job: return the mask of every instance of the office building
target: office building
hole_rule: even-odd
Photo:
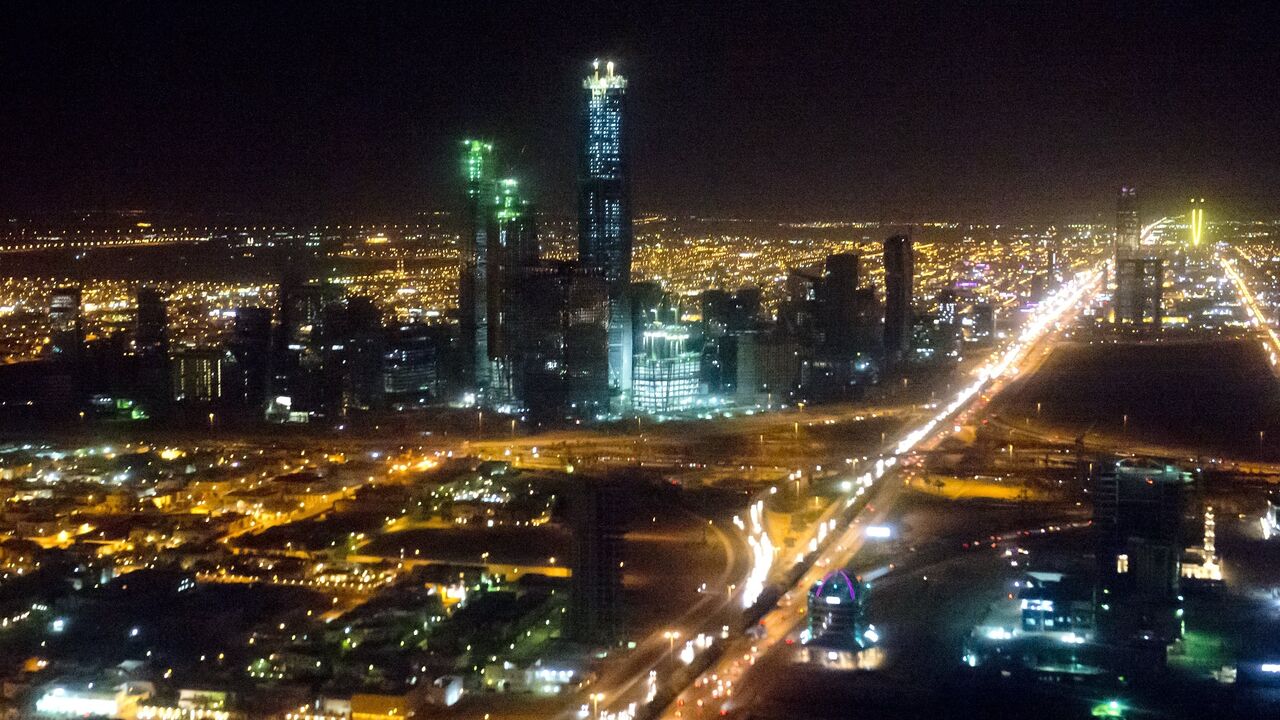
[[[56,289],[51,297],[49,308],[50,334],[49,354],[56,359],[73,359],[82,356],[84,340],[84,334],[81,313],[82,290],[78,287],[64,287]]]
[[[995,308],[990,302],[981,301],[972,303],[969,307],[968,311],[961,319],[965,341],[979,345],[986,345],[994,342],[997,332],[997,317]]]
[[[517,393],[533,418],[540,421],[569,416],[592,417],[604,412],[608,407],[607,343],[608,300],[605,282],[598,274],[585,271],[574,262],[546,261],[536,266],[523,268],[521,286],[525,294],[516,333],[521,348],[517,375]]]
[[[269,366],[270,372],[267,414],[272,419],[288,417],[294,422],[335,406],[331,404],[332,395],[326,396],[326,379],[323,375],[324,353],[323,321],[326,308],[343,300],[343,287],[323,281],[305,280],[291,267],[284,272],[279,286],[278,309],[278,324],[273,335]]]
[[[206,403],[220,402],[234,394],[239,386],[240,376],[238,364],[233,353],[228,350],[216,348],[183,349],[175,354],[170,365],[170,374],[172,395],[174,402],[185,403],[191,402]]]
[[[168,352],[168,341],[167,318],[164,293],[153,287],[140,287],[136,295],[136,303],[137,311],[134,338],[134,351],[140,355],[163,358]]]
[[[466,182],[467,224],[460,243],[459,314],[459,342],[462,358],[461,366],[463,386],[480,398],[487,389],[489,381],[489,330],[488,326],[489,294],[488,246],[496,187],[492,144],[476,140],[467,140],[463,142],[464,152],[463,171]]]
[[[278,312],[279,330],[277,337],[277,350],[299,352],[310,348],[315,331],[319,328],[324,310],[327,306],[342,299],[344,290],[339,286],[325,282],[302,279],[294,269],[290,268],[283,275],[279,284]]]
[[[755,331],[741,333],[734,337],[732,364],[735,402],[744,405],[758,405],[770,408],[789,402],[801,375],[801,364],[800,349],[795,340],[784,333]]]
[[[716,289],[704,291],[700,297],[702,361],[701,382],[711,395],[724,399],[734,398],[738,393],[738,347],[740,338],[757,333],[762,327],[761,314],[762,296],[759,288],[745,286],[732,293]],[[757,385],[753,380],[748,387],[753,388]]]
[[[1121,260],[1139,257],[1141,253],[1141,230],[1136,189],[1132,187],[1126,186],[1120,189],[1117,200],[1116,224],[1114,250],[1114,255],[1117,265]]]
[[[825,348],[827,352],[840,357],[850,357],[859,351],[857,333],[859,266],[859,256],[852,253],[846,253],[828,256],[823,278],[821,315]]]
[[[1097,544],[1095,552],[1099,569],[1098,628],[1114,641],[1168,643],[1180,635],[1181,602],[1180,597],[1181,559],[1185,548],[1191,544],[1193,476],[1175,466],[1144,459],[1123,459],[1100,470],[1093,482],[1094,521]]]
[[[1156,258],[1127,258],[1116,261],[1116,286],[1114,302],[1114,321],[1119,324],[1142,325],[1159,329],[1163,319],[1162,308],[1162,292],[1164,277],[1163,260]]]
[[[272,316],[270,309],[262,307],[240,307],[236,311],[233,333],[229,346],[241,370],[242,384],[238,392],[239,401],[247,407],[258,409],[265,407],[271,370]]]
[[[517,374],[523,349],[519,336],[520,316],[526,307],[527,299],[522,280],[524,269],[538,265],[539,249],[535,218],[530,203],[519,195],[518,181],[508,178],[499,182],[491,231],[487,233],[488,244],[486,264],[488,276],[486,283],[488,308],[485,314],[487,322],[488,384],[483,394],[485,404],[522,408],[523,399],[519,395]]]
[[[579,260],[585,269],[598,272],[606,283],[609,302],[608,340],[608,381],[611,394],[617,403],[625,405],[630,390],[633,339],[628,305],[632,258],[632,226],[626,141],[625,111],[626,79],[615,73],[613,63],[595,61],[590,75],[584,79],[585,102],[579,171]]]
[[[1067,270],[1064,266],[1064,259],[1062,253],[1062,239],[1060,233],[1055,232],[1047,243],[1046,273],[1049,285],[1055,287],[1063,281]]]
[[[317,375],[318,408],[330,413],[343,414],[351,410],[365,410],[381,408],[383,399],[383,359],[385,335],[380,311],[370,298],[352,295],[344,301],[331,303],[324,310],[313,341],[320,360]]]
[[[634,369],[633,406],[637,411],[657,414],[676,412],[693,406],[699,390],[701,363],[701,354],[688,350],[690,338],[689,328],[681,324],[656,321],[648,324],[643,335],[643,352],[636,355]]]
[[[903,361],[910,347],[912,332],[912,314],[914,261],[911,237],[905,235],[893,235],[884,241],[885,297],[883,347],[886,363],[891,364]]]
[[[786,297],[778,308],[778,321],[782,330],[802,344],[807,345],[821,345],[823,341],[823,334],[824,327],[821,318],[822,277],[815,271],[808,269],[792,269],[788,274],[785,285]]]
[[[389,329],[382,364],[383,394],[390,405],[401,409],[424,404],[429,400],[439,396],[441,389],[441,374],[439,364],[440,351],[447,339],[443,326],[401,325]]]
[[[578,642],[594,645],[611,645],[619,640],[621,631],[622,539],[624,530],[619,521],[615,498],[617,490],[604,481],[586,478],[568,500],[574,539],[574,553],[568,624],[569,636]]]
[[[938,293],[935,299],[937,329],[942,346],[942,352],[947,355],[955,355],[963,335],[963,329],[960,315],[961,307],[961,301],[955,290],[945,289]]]

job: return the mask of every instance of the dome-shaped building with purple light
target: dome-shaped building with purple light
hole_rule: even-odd
[[[866,621],[865,610],[868,585],[858,582],[841,569],[828,574],[810,589],[808,601],[809,624],[804,642],[825,647],[853,650],[864,648],[874,643],[874,633]]]

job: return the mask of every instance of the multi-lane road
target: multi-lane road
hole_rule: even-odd
[[[836,529],[831,538],[813,556],[808,567],[783,595],[779,604],[763,616],[761,630],[750,635],[728,638],[718,660],[697,678],[661,715],[666,718],[710,717],[727,713],[750,702],[751,688],[742,684],[742,678],[752,665],[766,654],[790,649],[804,620],[804,609],[809,588],[831,570],[847,567],[864,542],[863,528],[884,519],[903,488],[897,470],[897,458],[931,449],[953,431],[953,424],[966,421],[982,411],[988,399],[1001,391],[1009,381],[1038,364],[1064,321],[1101,287],[1101,270],[1081,275],[1045,302],[1024,324],[1017,338],[993,354],[969,384],[925,422],[903,434],[894,447],[893,454],[876,463],[875,469],[856,478],[849,502],[866,501],[852,521]]]

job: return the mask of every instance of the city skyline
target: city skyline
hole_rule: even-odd
[[[772,16],[674,8],[664,20],[621,7],[437,8],[402,7],[374,16],[351,8],[323,15],[298,7],[230,13],[140,3],[115,16],[92,10],[63,15],[32,7],[18,10],[3,46],[4,93],[14,101],[1,129],[24,142],[6,148],[0,162],[11,169],[0,190],[8,212],[119,210],[259,213],[308,219],[398,216],[461,207],[451,192],[454,142],[473,133],[512,149],[499,174],[521,176],[534,203],[548,213],[570,215],[574,202],[574,79],[594,57],[613,56],[636,79],[635,144],[646,160],[635,165],[637,211],[766,218],[1023,220],[1036,217],[1076,221],[1105,217],[1098,188],[1134,183],[1153,210],[1178,209],[1190,195],[1210,197],[1214,217],[1270,217],[1280,211],[1264,188],[1275,183],[1275,142],[1255,91],[1276,69],[1276,52],[1263,33],[1272,12],[1262,4],[1216,14],[1208,5],[1190,4],[1147,12],[1109,8],[1078,12],[995,6],[987,16],[947,8],[886,11],[854,6],[835,12],[780,11]],[[54,57],[30,39],[51,33],[66,37],[73,50]],[[519,56],[505,39],[530,30],[544,39]],[[752,36],[767,38],[762,47],[739,39]],[[94,57],[114,58],[110,73]],[[677,162],[686,173],[662,172]]]
[[[1268,8],[1199,5],[879,4],[273,3],[183,4],[140,2],[15,9],[0,38],[0,134],[0,311],[0,716],[44,720],[695,720],[1254,718],[1280,716],[1280,233],[1273,64]]]

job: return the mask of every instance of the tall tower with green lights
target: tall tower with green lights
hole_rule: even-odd
[[[462,236],[459,248],[460,271],[458,300],[462,378],[464,388],[475,395],[479,402],[489,385],[489,274],[488,261],[491,220],[497,200],[492,143],[471,139],[463,141],[463,173],[466,184],[466,206],[467,224]]]
[[[526,269],[539,263],[537,230],[531,204],[521,196],[518,181],[512,178],[496,179],[493,144],[467,139],[463,144],[463,174],[466,182],[467,224],[460,245],[459,314],[464,389],[481,405],[516,408],[520,406],[519,380],[517,370],[520,366],[523,308],[527,298],[522,297],[522,276]]]
[[[1204,207],[1205,198],[1192,198],[1190,201],[1190,208],[1188,215],[1189,240],[1191,247],[1196,248],[1200,247],[1204,238],[1206,224]]]
[[[536,226],[531,204],[520,195],[518,180],[507,178],[499,181],[493,207],[488,260],[488,336],[489,384],[485,399],[491,405],[523,406],[520,371],[525,350],[523,340],[529,334],[524,326],[528,316],[527,303],[535,300],[524,296],[524,272],[539,263],[539,250]]]

